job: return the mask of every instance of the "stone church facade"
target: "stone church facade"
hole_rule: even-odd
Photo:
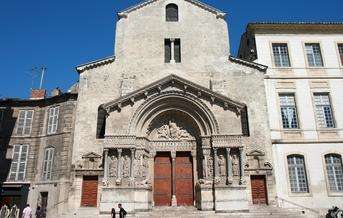
[[[188,206],[187,210],[194,208],[209,214],[256,211],[256,205],[268,205],[266,215],[270,215],[269,210],[278,212],[282,208],[297,208],[297,216],[300,209],[316,216],[334,204],[341,206],[343,185],[342,148],[342,118],[340,114],[342,102],[342,75],[343,57],[342,24],[311,24],[261,23],[249,24],[242,38],[238,58],[231,56],[228,33],[228,26],[223,12],[196,0],[148,0],[118,13],[116,28],[114,55],[78,66],[79,81],[65,94],[56,89],[49,98],[43,90],[32,90],[31,99],[0,99],[0,206],[16,204],[22,209],[29,202],[34,209],[39,205],[46,209],[48,217],[85,217],[108,216],[112,208],[121,202],[131,215],[152,211],[158,207]],[[316,97],[332,100],[332,105],[314,105],[313,110],[308,107]],[[338,59],[333,59],[333,45],[337,46]],[[320,66],[308,66],[311,60]],[[322,49],[316,49],[320,42],[324,45]],[[300,49],[303,43],[306,55]],[[325,106],[326,113],[319,112]]]
[[[120,12],[116,30],[115,56],[107,58],[77,67],[80,77],[73,152],[73,163],[75,169],[69,206],[76,209],[82,206],[94,206],[99,208],[99,213],[109,213],[114,204],[123,203],[129,212],[146,211],[150,210],[155,206],[195,206],[200,210],[214,210],[219,212],[247,211],[253,203],[273,203],[275,184],[272,169],[273,168],[264,83],[265,66],[240,60],[230,56],[227,24],[223,12],[196,1],[170,0],[166,1],[148,1]],[[88,193],[97,193],[97,199],[91,199]]]

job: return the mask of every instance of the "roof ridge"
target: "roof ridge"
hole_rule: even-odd
[[[128,13],[143,7],[147,5],[155,2],[160,0],[144,0],[140,2],[125,9],[124,9],[117,13],[119,17],[126,17]],[[183,0],[192,3],[210,12],[214,13],[219,17],[220,17],[224,18],[226,13],[214,7],[202,2],[198,0]]]

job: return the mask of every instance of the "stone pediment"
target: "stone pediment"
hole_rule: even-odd
[[[92,159],[101,158],[101,155],[99,155],[93,152],[90,152],[82,156],[83,159],[89,159],[94,158]]]
[[[130,93],[115,100],[101,105],[100,108],[104,110],[108,113],[115,111],[120,111],[124,107],[128,105],[133,105],[137,100],[141,99],[145,99],[151,96],[168,91],[180,91],[188,93],[186,94],[191,94],[196,97],[210,102],[211,104],[215,104],[220,106],[227,110],[231,110],[239,114],[245,109],[246,105],[242,103],[235,101],[226,96],[215,92],[209,89],[175,75],[172,74],[168,76],[150,84],[142,88]]]
[[[217,9],[202,2],[197,0],[185,0],[185,1],[190,3],[207,11],[214,14],[219,18],[224,18],[226,14],[218,9]],[[119,18],[126,18],[130,12],[135,11],[149,5],[158,1],[161,1],[159,0],[145,0],[141,2],[126,9],[118,13]]]

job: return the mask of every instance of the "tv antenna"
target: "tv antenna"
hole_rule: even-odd
[[[44,66],[40,66],[42,67],[32,67],[29,71],[29,73],[31,77],[31,89],[33,89],[34,85],[35,78],[39,76],[40,76],[39,90],[40,89],[42,89],[44,80],[44,78],[47,68]]]

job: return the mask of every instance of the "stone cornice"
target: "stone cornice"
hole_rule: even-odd
[[[115,56],[111,56],[107,57],[100,59],[87,63],[80,65],[76,67],[76,71],[80,74],[87,70],[95,68],[101,66],[106,65],[115,61]]]
[[[231,56],[229,56],[229,60],[235,63],[236,63],[249,67],[256,69],[265,73],[268,67],[269,66],[267,66],[253,62],[241,59]]]
[[[219,18],[225,18],[226,13],[223,12],[213,7],[201,2],[197,0],[184,0],[191,3],[199,7],[216,15],[218,19]],[[118,15],[119,18],[127,18],[128,14],[133,11],[137,10],[155,2],[159,0],[146,0],[142,2],[123,10],[124,11],[119,12]]]
[[[255,23],[249,23],[247,26],[247,31],[256,32],[271,32],[269,31],[277,32],[284,31],[282,32],[293,31],[300,31],[305,33],[308,32],[310,33],[315,32],[319,32],[328,33],[332,32],[336,33],[338,32],[343,33],[343,22],[257,22]]]

